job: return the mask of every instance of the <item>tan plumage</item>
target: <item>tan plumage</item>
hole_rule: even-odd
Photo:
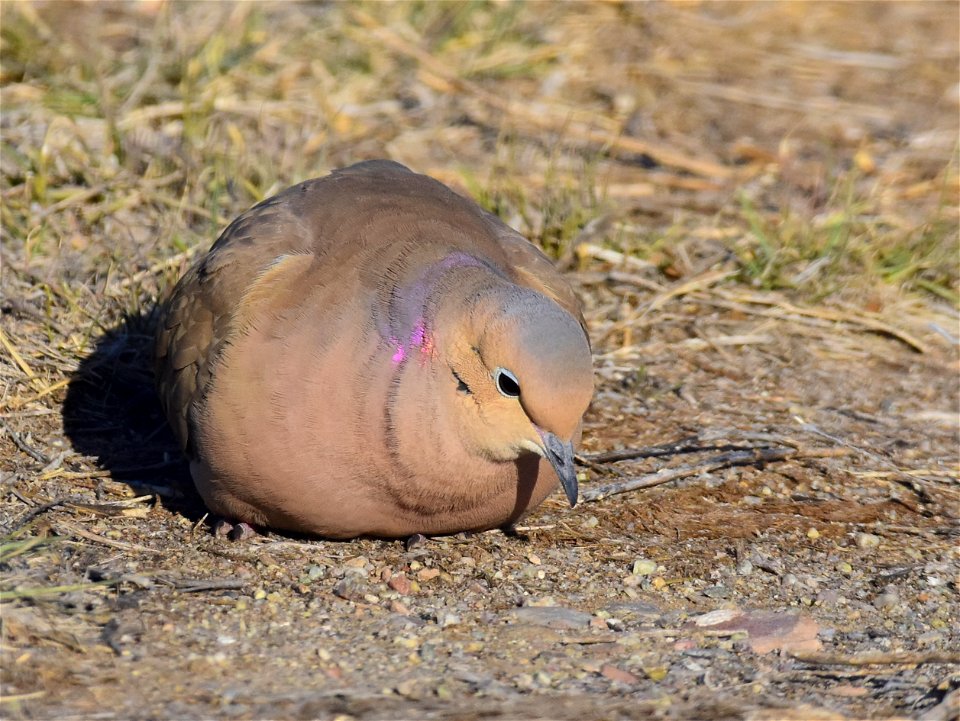
[[[189,459],[197,488],[211,510],[232,520],[335,537],[370,535],[391,537],[487,528],[509,523],[542,501],[557,485],[557,468],[572,503],[576,493],[571,450],[593,390],[589,345],[575,294],[544,254],[489,213],[435,181],[389,161],[369,161],[293,187],[240,215],[179,282],[162,312],[156,346],[158,388],[167,416]]]

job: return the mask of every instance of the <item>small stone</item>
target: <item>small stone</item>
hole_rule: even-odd
[[[849,575],[853,573],[853,568],[851,564],[845,561],[840,561],[836,567],[839,572],[845,575]]]
[[[552,682],[550,675],[543,671],[539,671],[535,674],[534,679],[539,685],[544,686],[550,686]]]
[[[816,597],[817,604],[829,606],[836,604],[839,599],[839,595],[837,591],[833,589],[824,589],[819,592]]]
[[[393,574],[387,583],[388,587],[403,596],[409,595],[411,591],[411,585],[410,581],[405,574],[401,573]]]
[[[655,682],[660,682],[668,675],[668,668],[664,666],[657,666],[655,667],[644,667],[643,670],[645,675],[651,680]]]
[[[558,629],[576,629],[588,627],[592,618],[590,614],[564,607],[521,607],[507,613],[516,621],[532,625]]]
[[[520,689],[529,689],[533,687],[534,683],[533,676],[526,673],[522,673],[514,677],[514,682]]]
[[[401,682],[395,687],[396,693],[403,697],[415,700],[419,699],[419,695],[417,687],[417,681],[410,679]]]
[[[328,662],[332,659],[332,655],[328,649],[322,647],[318,647],[315,652],[318,657],[324,662]]]
[[[874,598],[872,603],[878,610],[886,610],[891,609],[900,604],[900,599],[898,594],[894,588],[888,587],[885,591]]]
[[[440,570],[436,568],[424,568],[417,573],[417,577],[419,581],[423,582],[427,582],[439,576],[440,574]]]
[[[707,597],[713,599],[721,599],[728,598],[731,594],[730,589],[722,585],[714,585],[704,589],[702,593]]]
[[[916,638],[917,642],[922,645],[937,645],[942,643],[945,639],[943,632],[932,630],[921,634]]]
[[[815,528],[810,528],[806,534],[809,539],[819,539],[820,535],[819,531]]]
[[[267,593],[264,589],[260,588],[255,591],[253,596],[254,600],[262,600],[267,597]]]
[[[806,614],[784,611],[742,611],[734,609],[720,609],[702,615],[688,622],[688,626],[728,631],[732,633],[742,632],[748,634],[747,640],[751,649],[756,653],[763,654],[778,649],[790,652],[808,652],[820,650],[822,645],[818,637],[820,629],[817,623]]]
[[[785,573],[781,578],[781,585],[787,587],[793,586],[798,584],[799,580],[797,576],[792,573]]]
[[[632,570],[632,574],[636,576],[644,576],[653,574],[657,569],[657,563],[648,559],[639,559],[634,562]]]
[[[633,684],[637,683],[639,679],[631,673],[611,664],[604,664],[600,669],[600,674],[611,681],[624,684]]]
[[[763,503],[763,499],[759,497],[751,495],[747,495],[741,499],[743,504],[754,506],[759,505]]]
[[[530,600],[524,605],[534,607],[554,607],[558,605],[555,598],[551,596],[546,596]]]
[[[394,613],[402,615],[409,615],[411,612],[409,607],[401,601],[394,599],[389,603],[389,609]]]
[[[408,649],[416,649],[420,647],[421,643],[420,639],[414,637],[396,636],[393,641],[394,644]]]
[[[533,553],[532,553],[527,556],[530,563],[537,566],[541,565],[542,561],[541,561],[540,557]]]
[[[751,561],[747,559],[743,559],[737,566],[737,573],[742,576],[747,576],[752,574],[753,570],[753,565]]]
[[[348,568],[363,569],[367,565],[368,561],[366,557],[362,556],[360,556],[347,560],[343,565]]]
[[[877,547],[880,542],[880,537],[873,534],[861,532],[856,534],[855,538],[857,546],[862,549],[868,549]]]
[[[325,572],[325,568],[318,565],[311,565],[307,570],[307,577],[311,580],[315,580],[324,576]]]
[[[606,618],[606,624],[609,629],[617,632],[621,632],[625,631],[626,627],[624,623],[621,619],[615,618]]]
[[[595,527],[600,523],[596,516],[590,516],[582,522],[581,526],[585,528],[593,528]]]
[[[451,626],[458,625],[461,623],[461,618],[459,615],[450,613],[451,614],[445,614],[440,621],[441,628],[447,628]]]
[[[363,599],[366,592],[366,587],[356,576],[351,574],[340,581],[333,587],[333,593],[342,599],[355,602]]]
[[[667,586],[666,580],[658,576],[651,580],[651,585],[654,589],[659,590]]]

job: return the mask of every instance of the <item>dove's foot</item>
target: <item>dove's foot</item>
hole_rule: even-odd
[[[257,535],[257,531],[250,525],[244,522],[232,522],[220,517],[215,523],[213,529],[214,535],[219,538],[226,538],[232,541],[242,541],[247,540]]]

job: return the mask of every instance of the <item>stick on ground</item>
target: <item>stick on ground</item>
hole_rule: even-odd
[[[851,450],[846,448],[753,448],[755,449],[733,451],[708,458],[696,463],[662,469],[652,474],[648,474],[584,490],[580,497],[582,502],[598,501],[610,496],[659,485],[682,478],[729,467],[779,462],[799,458],[816,458],[851,456]]]

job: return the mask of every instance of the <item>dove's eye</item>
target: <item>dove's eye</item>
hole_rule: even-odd
[[[494,372],[493,376],[498,390],[503,396],[511,398],[516,398],[520,396],[520,388],[519,383],[516,377],[513,373],[506,369],[498,367]]]

